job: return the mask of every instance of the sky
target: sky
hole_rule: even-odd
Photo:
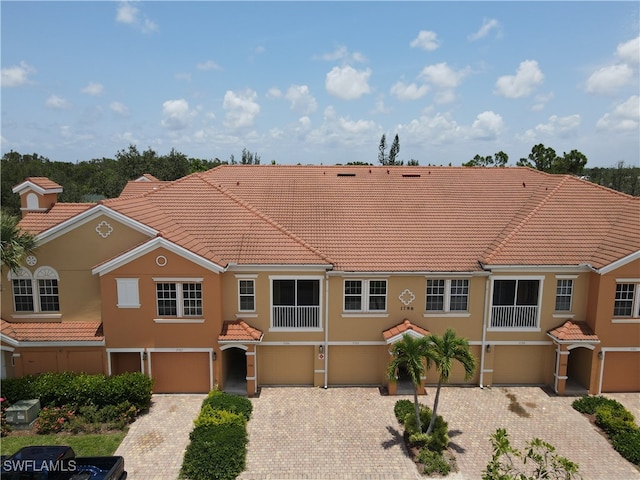
[[[387,149],[398,134],[401,161],[417,160],[420,165],[459,165],[475,157],[507,152],[510,166],[528,155],[537,143],[553,148],[559,155],[576,149],[588,157],[587,168],[640,164],[640,4],[636,1],[610,2],[415,2],[305,2],[123,1],[1,2],[1,152],[37,153],[54,161],[73,162],[112,157],[132,145],[164,155],[174,149],[190,158],[240,160],[243,148],[259,156],[261,163],[330,165],[361,161],[377,164],[381,136],[386,135]]]

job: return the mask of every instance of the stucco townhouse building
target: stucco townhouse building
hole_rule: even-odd
[[[50,371],[121,372],[138,370],[154,378],[156,392],[203,392],[239,380],[249,396],[265,385],[311,385],[316,386],[377,385],[396,391],[386,376],[390,346],[404,335],[442,334],[449,327],[468,340],[479,365],[474,377],[465,383],[462,370],[455,370],[450,382],[477,385],[547,385],[562,395],[570,384],[589,392],[640,391],[640,200],[571,176],[552,175],[525,168],[388,167],[351,166],[222,166],[168,183],[147,175],[128,183],[119,197],[94,203],[61,203],[56,200],[63,187],[44,177],[28,178],[13,189],[21,198],[23,217],[19,226],[37,236],[38,247],[17,273],[2,269],[1,352],[3,378]],[[425,386],[437,380],[431,370],[424,380]]]

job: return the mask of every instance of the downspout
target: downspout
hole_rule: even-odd
[[[327,389],[328,385],[328,353],[329,355],[328,346],[329,314],[329,280],[328,273],[325,273],[325,323],[324,356],[324,388]]]
[[[487,324],[489,304],[489,292],[490,276],[487,275],[485,285],[485,299],[483,319],[482,339],[481,344],[481,354],[480,371],[479,386],[482,390],[484,387],[484,369],[486,346],[486,340]]]

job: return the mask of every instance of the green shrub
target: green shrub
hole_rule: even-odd
[[[59,407],[45,407],[40,410],[38,417],[35,422],[35,428],[37,433],[42,434],[57,433],[65,430],[69,431],[68,427],[76,417],[75,411],[72,407],[64,406]],[[74,429],[76,424],[74,421]]]
[[[399,423],[404,424],[405,418],[408,413],[415,412],[415,407],[413,402],[409,400],[405,399],[401,399],[396,402],[394,408],[394,412],[395,416]]]
[[[418,432],[417,424],[414,411],[409,412],[405,417],[405,421],[404,426],[410,440],[414,437],[419,445],[424,441],[424,445],[430,449],[439,452],[443,451],[447,448],[449,443],[448,428],[448,424],[444,420],[442,416],[438,415],[435,422],[433,431],[426,440],[423,436],[415,434],[425,433],[428,428],[432,415],[431,409],[427,407],[423,407],[420,411],[420,416],[422,427],[422,432]]]
[[[623,431],[619,433],[612,438],[612,446],[626,459],[633,464],[640,466],[640,429],[636,429]]]
[[[240,414],[248,421],[250,419],[253,407],[251,401],[247,398],[230,394],[217,390],[212,390],[203,402],[203,407],[207,405],[211,406],[214,409]]]
[[[102,405],[117,405],[123,402],[128,401],[140,411],[146,410],[150,407],[153,390],[153,379],[139,372],[129,372],[107,378],[104,392],[105,398]]]
[[[247,437],[245,426],[240,426],[235,423],[225,423],[221,424],[206,424],[195,427],[190,436],[190,442],[185,453],[180,476],[191,480],[234,479],[244,470],[245,464]]]
[[[636,429],[634,416],[625,408],[620,404],[617,401],[616,404],[608,404],[599,406],[595,412],[595,423],[598,426],[611,437],[612,437],[619,433]]]
[[[441,452],[433,451],[427,448],[422,448],[419,453],[417,459],[424,467],[423,473],[428,475],[439,474],[446,477],[451,471],[451,464],[446,460]]]
[[[210,424],[217,425],[230,423],[235,424],[243,428],[245,427],[247,420],[242,414],[216,409],[210,405],[204,405],[194,423],[196,427]]]
[[[601,396],[584,396],[572,402],[572,407],[579,412],[592,415],[596,413],[596,409],[602,406],[616,406],[623,407],[620,403],[615,400],[611,399]]]

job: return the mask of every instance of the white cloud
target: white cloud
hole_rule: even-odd
[[[539,94],[535,96],[535,102],[531,109],[534,111],[539,111],[543,110],[548,102],[552,100],[555,96],[553,92],[551,92],[544,94]]]
[[[618,131],[624,131],[637,132],[640,125],[640,96],[634,95],[622,103],[617,105],[612,112],[606,114],[598,120],[596,127],[601,130]]]
[[[162,126],[170,130],[180,130],[188,127],[190,121],[197,113],[191,110],[187,101],[183,99],[178,99],[176,100],[168,100],[163,103],[163,115]]]
[[[2,87],[16,87],[25,85],[31,83],[29,76],[37,71],[34,68],[22,60],[19,65],[17,65],[1,69],[0,83]]]
[[[437,38],[437,34],[432,31],[421,30],[416,38],[410,42],[410,46],[414,48],[420,48],[427,51],[433,51],[440,47],[440,43]]]
[[[521,62],[515,75],[503,76],[497,79],[495,94],[509,98],[520,98],[530,95],[536,87],[543,83],[544,76],[539,67],[537,61],[533,60],[528,60]]]
[[[433,116],[425,114],[418,118],[413,120],[404,127],[408,134],[414,138],[416,142],[423,143],[429,142],[435,144],[451,144],[459,141],[464,135],[464,129],[447,114],[438,113]]]
[[[290,109],[306,115],[314,112],[317,108],[317,100],[310,94],[308,86],[304,85],[291,85],[284,97],[291,102]]]
[[[458,86],[466,75],[469,73],[469,69],[466,68],[457,72],[447,65],[447,63],[440,63],[438,64],[430,65],[424,68],[420,74],[419,77],[432,84],[435,86],[443,88],[454,88]]]
[[[429,85],[418,85],[414,83],[409,84],[399,81],[391,87],[390,91],[391,95],[393,95],[397,98],[402,101],[412,100],[416,100],[422,97],[427,93],[429,89]]]
[[[476,119],[472,125],[471,132],[471,136],[477,139],[489,140],[496,139],[498,135],[504,128],[504,122],[502,117],[492,111],[486,111],[477,115]]]
[[[549,136],[560,137],[567,137],[573,134],[581,124],[581,118],[579,114],[569,115],[570,116],[560,117],[556,115],[550,116],[547,124],[538,124],[535,128],[536,132]]]
[[[115,101],[110,103],[109,108],[115,113],[121,116],[125,117],[129,116],[129,110],[127,106],[120,102]]]
[[[204,71],[211,70],[222,70],[222,68],[212,60],[208,60],[204,62],[202,62],[197,64],[197,69],[200,70],[206,70]]]
[[[103,85],[99,83],[90,82],[87,86],[82,89],[81,92],[92,96],[98,96],[102,94],[104,89]]]
[[[323,54],[319,56],[320,59],[326,61],[335,61],[350,62],[365,63],[367,60],[365,56],[358,52],[351,53],[346,47],[342,46],[338,46],[333,52]]]
[[[478,31],[468,36],[469,41],[476,41],[485,37],[493,30],[499,28],[499,22],[494,19],[488,19],[483,19],[483,24]]]
[[[225,121],[226,126],[232,128],[243,128],[252,126],[255,118],[260,113],[260,106],[256,101],[257,95],[255,91],[249,89],[241,92],[226,91],[223,102],[223,108],[227,111]]]
[[[267,92],[266,96],[268,97],[266,98],[274,98],[278,99],[283,97],[281,90],[276,87],[271,87]]]
[[[116,18],[117,22],[132,26],[140,30],[144,33],[152,33],[158,30],[158,27],[156,23],[146,17],[141,17],[139,9],[130,2],[126,1],[121,1],[117,7]]]
[[[640,36],[635,38],[624,43],[618,44],[616,51],[616,55],[625,62],[631,64],[636,64],[640,62]]]
[[[72,104],[67,100],[63,98],[56,95],[51,95],[45,102],[46,107],[54,109],[63,110],[72,108]]]
[[[621,64],[603,67],[599,69],[591,75],[587,81],[586,87],[586,91],[590,93],[608,95],[616,93],[619,89],[629,84],[633,78],[633,70],[626,64]]]
[[[344,100],[351,100],[360,98],[362,95],[370,93],[371,91],[368,81],[372,73],[370,69],[362,70],[357,70],[348,65],[343,67],[334,67],[326,76],[326,80],[325,85],[328,92],[333,95]]]

